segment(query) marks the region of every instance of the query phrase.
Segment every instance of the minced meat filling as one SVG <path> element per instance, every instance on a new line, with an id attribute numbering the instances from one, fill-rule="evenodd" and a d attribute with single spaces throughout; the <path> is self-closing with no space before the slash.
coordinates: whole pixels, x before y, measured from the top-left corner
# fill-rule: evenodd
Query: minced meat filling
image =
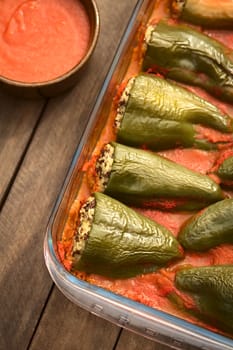
<path id="1" fill-rule="evenodd" d="M 136 78 L 130 78 L 128 82 L 125 89 L 124 90 L 119 101 L 116 117 L 114 123 L 115 127 L 118 129 L 120 128 L 121 122 L 123 118 L 125 111 L 126 106 L 130 95 L 130 91 L 134 83 L 135 79 Z"/>
<path id="2" fill-rule="evenodd" d="M 154 31 L 154 27 L 152 26 L 148 26 L 148 27 L 145 34 L 145 42 L 148 43 L 150 42 L 152 33 Z"/>
<path id="3" fill-rule="evenodd" d="M 73 255 L 77 256 L 79 255 L 81 256 L 83 249 L 84 251 L 85 243 L 89 236 L 90 231 L 94 216 L 95 208 L 95 198 L 92 196 L 87 199 L 87 200 L 82 206 L 79 213 L 79 225 L 77 231 L 77 232 L 74 238 L 73 249 Z"/>
<path id="4" fill-rule="evenodd" d="M 102 150 L 98 159 L 95 166 L 98 177 L 97 182 L 98 180 L 98 186 L 100 190 L 100 192 L 103 192 L 107 185 L 112 168 L 113 162 L 114 148 L 111 144 L 106 144 Z"/>

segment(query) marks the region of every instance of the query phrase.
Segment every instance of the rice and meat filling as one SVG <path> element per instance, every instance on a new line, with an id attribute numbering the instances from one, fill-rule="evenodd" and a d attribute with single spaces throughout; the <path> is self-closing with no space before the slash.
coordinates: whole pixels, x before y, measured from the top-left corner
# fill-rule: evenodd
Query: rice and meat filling
<path id="1" fill-rule="evenodd" d="M 95 208 L 95 198 L 91 195 L 87 200 L 82 206 L 79 213 L 79 226 L 78 224 L 77 232 L 74 238 L 73 247 L 73 256 L 77 259 L 80 257 L 85 247 L 85 244 L 89 237 L 89 235 L 91 228 L 94 216 Z"/>
<path id="2" fill-rule="evenodd" d="M 111 173 L 112 167 L 114 160 L 114 147 L 110 144 L 106 144 L 101 151 L 97 161 L 96 164 L 95 168 L 97 176 L 98 186 L 100 192 L 104 192 L 105 189 L 108 183 L 109 178 Z"/>
<path id="3" fill-rule="evenodd" d="M 118 129 L 120 128 L 123 117 L 125 113 L 126 107 L 130 96 L 130 92 L 134 84 L 135 80 L 135 78 L 130 78 L 124 90 L 123 91 L 118 104 L 117 111 L 114 123 L 114 126 Z"/>

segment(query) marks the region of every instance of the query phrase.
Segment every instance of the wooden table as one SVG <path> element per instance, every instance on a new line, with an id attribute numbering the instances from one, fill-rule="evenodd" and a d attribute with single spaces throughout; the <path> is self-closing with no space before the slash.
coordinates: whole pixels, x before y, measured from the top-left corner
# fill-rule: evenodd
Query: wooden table
<path id="1" fill-rule="evenodd" d="M 95 316 L 71 303 L 54 285 L 45 266 L 43 252 L 43 242 L 47 224 L 56 198 L 60 190 L 73 155 L 87 123 L 89 115 L 109 68 L 122 35 L 137 1 L 133 0 L 97 0 L 101 21 L 101 31 L 97 47 L 89 65 L 85 77 L 80 80 L 73 90 L 58 97 L 46 100 L 25 100 L 12 97 L 0 91 L 0 243 L 0 350 L 19 350 L 24 349 L 37 350 L 70 350 L 74 349 L 85 350 L 103 350 L 148 349 L 167 350 L 167 346 L 158 344 L 134 334 Z"/>

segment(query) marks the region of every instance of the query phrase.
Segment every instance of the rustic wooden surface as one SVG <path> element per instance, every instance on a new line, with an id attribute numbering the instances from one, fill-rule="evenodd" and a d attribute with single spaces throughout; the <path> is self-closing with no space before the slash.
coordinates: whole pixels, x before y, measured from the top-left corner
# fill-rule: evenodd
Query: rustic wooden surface
<path id="1" fill-rule="evenodd" d="M 95 350 L 123 349 L 168 350 L 167 346 L 158 344 L 134 334 L 95 316 L 69 302 L 54 285 L 44 264 L 43 249 L 43 241 L 49 217 L 75 150 L 88 120 L 88 117 L 109 68 L 116 49 L 137 1 L 135 0 L 127 1 L 97 0 L 101 21 L 101 31 L 97 47 L 85 75 L 73 90 L 56 98 L 45 100 L 30 101 L 8 96 L 0 91 L 0 243 L 0 350 L 19 350 L 24 349 L 41 350 L 64 349 Z"/>

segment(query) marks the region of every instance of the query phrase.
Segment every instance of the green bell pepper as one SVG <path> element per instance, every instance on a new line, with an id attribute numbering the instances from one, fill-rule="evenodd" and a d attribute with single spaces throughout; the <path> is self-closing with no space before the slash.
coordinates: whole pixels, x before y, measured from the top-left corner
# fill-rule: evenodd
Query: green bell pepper
<path id="1" fill-rule="evenodd" d="M 229 156 L 231 157 L 226 158 L 220 165 L 217 171 L 217 175 L 223 180 L 228 180 L 233 181 L 233 156 Z"/>
<path id="2" fill-rule="evenodd" d="M 194 299 L 197 310 L 193 310 L 196 315 L 210 322 L 216 326 L 226 331 L 233 331 L 233 265 L 218 265 L 220 266 L 200 267 L 183 269 L 176 273 L 175 282 L 176 287 L 185 292 L 189 293 Z"/>
<path id="3" fill-rule="evenodd" d="M 215 106 L 178 85 L 151 74 L 141 74 L 131 79 L 123 92 L 119 104 L 118 112 L 116 116 L 117 138 L 118 142 L 132 146 L 139 146 L 144 145 L 153 150 L 163 149 L 175 147 L 181 145 L 185 147 L 193 147 L 204 149 L 214 149 L 223 142 L 216 137 L 215 141 L 211 142 L 201 135 L 196 124 L 216 129 L 222 132 L 229 133 L 233 131 L 233 119 L 228 115 L 223 113 Z"/>
<path id="4" fill-rule="evenodd" d="M 233 152 L 232 148 L 226 148 L 228 149 L 222 148 L 224 149 L 219 152 L 219 156 L 216 158 L 215 163 L 211 169 L 209 171 L 209 175 L 215 174 L 213 175 L 215 176 L 216 174 L 219 179 L 220 186 L 225 188 L 225 189 L 229 190 L 233 189 Z"/>
<path id="5" fill-rule="evenodd" d="M 220 244 L 227 243 L 233 243 L 233 226 L 232 222 L 233 214 L 233 199 L 225 199 L 209 206 L 202 211 L 192 216 L 182 227 L 178 235 L 178 239 L 182 246 L 186 249 L 197 251 L 202 251 L 207 250 Z"/>
<path id="6" fill-rule="evenodd" d="M 84 205 L 84 214 L 82 208 L 82 223 L 81 221 L 74 240 L 72 270 L 76 269 L 90 273 L 97 273 L 105 276 L 125 278 L 153 271 L 165 265 L 173 259 L 181 258 L 183 254 L 182 249 L 177 241 L 170 231 L 161 225 L 137 212 L 116 200 L 104 194 L 96 192 Z"/>
<path id="7" fill-rule="evenodd" d="M 225 0 L 220 2 L 211 0 L 173 0 L 171 6 L 172 13 L 175 17 L 190 23 L 200 25 L 204 27 L 212 28 L 225 29 L 233 29 L 233 4 L 232 0 Z"/>
<path id="8" fill-rule="evenodd" d="M 149 27 L 146 33 L 145 38 L 146 48 L 143 63 L 143 70 L 151 69 L 160 70 L 166 77 L 192 85 L 200 86 L 218 98 L 225 100 L 231 103 L 233 102 L 233 54 L 231 50 L 216 40 L 188 26 L 179 24 L 171 24 L 161 21 L 154 27 Z"/>
<path id="9" fill-rule="evenodd" d="M 158 207 L 167 208 L 166 201 L 171 205 L 171 209 L 184 209 L 191 210 L 204 207 L 208 204 L 223 199 L 223 194 L 219 186 L 208 176 L 192 171 L 185 167 L 163 157 L 151 152 L 126 146 L 116 143 L 111 143 L 113 156 L 111 166 L 104 167 L 105 150 L 108 146 L 107 144 L 101 152 L 100 161 L 96 161 L 96 171 L 100 179 L 104 179 L 103 192 L 124 202 L 135 206 Z"/>

